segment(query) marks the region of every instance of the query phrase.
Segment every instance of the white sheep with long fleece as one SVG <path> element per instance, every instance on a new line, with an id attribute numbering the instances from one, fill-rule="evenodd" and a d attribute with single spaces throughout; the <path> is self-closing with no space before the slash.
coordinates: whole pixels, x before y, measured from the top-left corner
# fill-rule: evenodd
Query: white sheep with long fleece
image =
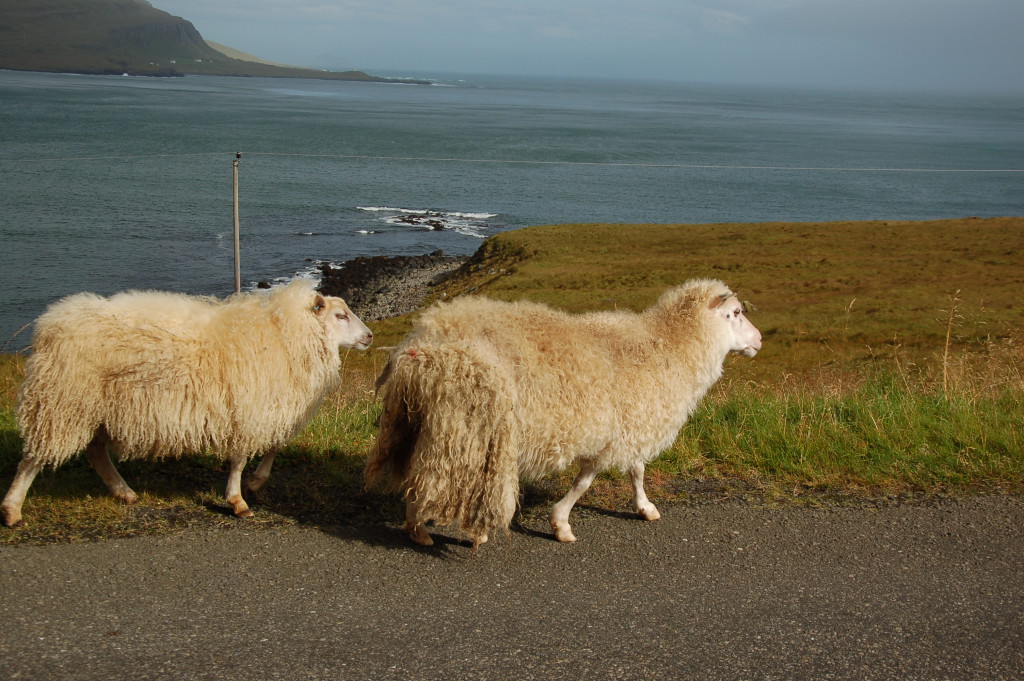
<path id="1" fill-rule="evenodd" d="M 641 313 L 619 311 L 572 315 L 529 302 L 507 303 L 473 296 L 432 307 L 418 319 L 411 334 L 393 351 L 379 382 L 382 405 L 380 429 L 366 468 L 367 487 L 382 486 L 406 495 L 406 528 L 414 542 L 432 544 L 424 523 L 457 524 L 477 546 L 496 528 L 508 528 L 517 504 L 519 477 L 536 478 L 579 463 L 580 471 L 569 492 L 551 509 L 551 525 L 559 541 L 575 541 L 568 514 L 599 471 L 612 467 L 630 472 L 636 509 L 648 521 L 661 516 L 643 491 L 644 465 L 670 446 L 701 398 L 723 373 L 723 362 L 730 351 L 753 357 L 761 347 L 761 334 L 744 315 L 744 306 L 726 285 L 716 280 L 694 280 L 666 291 L 653 306 Z"/>
<path id="2" fill-rule="evenodd" d="M 309 281 L 299 280 L 285 286 L 218 299 L 163 292 L 125 292 L 106 298 L 90 293 L 75 294 L 52 304 L 36 321 L 31 352 L 17 399 L 17 421 L 24 441 L 23 458 L 2 504 L 5 525 L 13 526 L 22 521 L 22 505 L 33 479 L 44 466 L 58 466 L 85 448 L 86 455 L 115 497 L 130 503 L 138 498 L 113 466 L 107 444 L 123 458 L 176 456 L 207 451 L 231 461 L 226 497 L 239 518 L 253 515 L 241 494 L 241 474 L 247 459 L 261 452 L 266 455 L 247 486 L 255 492 L 268 477 L 275 452 L 309 421 L 323 400 L 340 383 L 340 348 L 366 349 L 374 336 L 341 299 L 320 295 Z"/>

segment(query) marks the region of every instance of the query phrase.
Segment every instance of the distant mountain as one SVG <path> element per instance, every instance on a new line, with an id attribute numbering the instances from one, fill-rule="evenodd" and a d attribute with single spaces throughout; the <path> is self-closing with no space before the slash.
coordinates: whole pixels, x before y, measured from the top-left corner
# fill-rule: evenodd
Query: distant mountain
<path id="1" fill-rule="evenodd" d="M 0 69 L 72 73 L 161 76 L 180 76 L 189 74 L 305 78 L 383 82 L 420 82 L 373 77 L 360 71 L 333 72 L 272 64 L 258 60 L 233 58 L 243 54 L 227 48 L 222 52 L 210 46 L 190 22 L 155 8 L 144 0 L 1 0 L 0 5 Z"/>

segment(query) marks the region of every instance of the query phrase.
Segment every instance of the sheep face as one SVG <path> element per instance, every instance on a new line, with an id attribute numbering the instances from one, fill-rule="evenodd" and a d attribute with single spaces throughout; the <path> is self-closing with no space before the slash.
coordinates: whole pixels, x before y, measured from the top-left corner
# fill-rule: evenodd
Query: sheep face
<path id="1" fill-rule="evenodd" d="M 730 295 L 713 298 L 710 307 L 713 313 L 723 321 L 727 346 L 729 351 L 739 353 L 749 357 L 755 356 L 761 347 L 761 335 L 758 329 L 745 317 L 743 304 L 734 296 Z"/>
<path id="2" fill-rule="evenodd" d="M 317 295 L 312 309 L 314 314 L 320 318 L 326 329 L 330 340 L 339 347 L 350 348 L 361 350 L 367 349 L 373 343 L 373 334 L 348 306 L 343 299 L 335 297 L 326 297 Z"/>

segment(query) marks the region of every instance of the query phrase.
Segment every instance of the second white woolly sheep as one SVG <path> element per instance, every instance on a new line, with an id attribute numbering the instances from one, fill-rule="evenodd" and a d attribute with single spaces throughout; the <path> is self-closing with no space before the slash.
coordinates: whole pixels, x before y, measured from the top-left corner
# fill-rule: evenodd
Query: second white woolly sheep
<path id="1" fill-rule="evenodd" d="M 552 508 L 551 525 L 559 541 L 575 541 L 568 519 L 571 508 L 601 470 L 614 467 L 630 472 L 637 511 L 649 521 L 661 517 L 642 487 L 646 463 L 670 446 L 701 398 L 722 374 L 724 360 L 730 351 L 752 356 L 761 348 L 761 334 L 744 316 L 744 306 L 721 281 L 696 280 L 666 291 L 654 305 L 642 313 L 611 312 L 571 315 L 535 303 L 507 303 L 471 296 L 431 308 L 420 317 L 408 338 L 394 350 L 379 382 L 383 406 L 378 437 L 366 469 L 368 487 L 380 484 L 407 496 L 406 528 L 416 543 L 432 543 L 424 523 L 457 524 L 477 546 L 496 528 L 507 528 L 517 505 L 520 477 L 540 477 L 579 462 L 580 472 L 567 495 Z"/>

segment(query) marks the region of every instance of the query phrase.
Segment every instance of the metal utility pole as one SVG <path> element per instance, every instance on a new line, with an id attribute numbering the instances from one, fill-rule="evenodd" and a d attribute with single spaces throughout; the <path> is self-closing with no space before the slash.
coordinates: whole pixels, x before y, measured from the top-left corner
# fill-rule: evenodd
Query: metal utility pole
<path id="1" fill-rule="evenodd" d="M 233 209 L 234 255 L 234 289 L 235 293 L 239 293 L 241 289 L 240 264 L 240 244 L 239 211 L 238 176 L 238 169 L 241 156 L 241 152 L 237 152 L 233 164 Z"/>

